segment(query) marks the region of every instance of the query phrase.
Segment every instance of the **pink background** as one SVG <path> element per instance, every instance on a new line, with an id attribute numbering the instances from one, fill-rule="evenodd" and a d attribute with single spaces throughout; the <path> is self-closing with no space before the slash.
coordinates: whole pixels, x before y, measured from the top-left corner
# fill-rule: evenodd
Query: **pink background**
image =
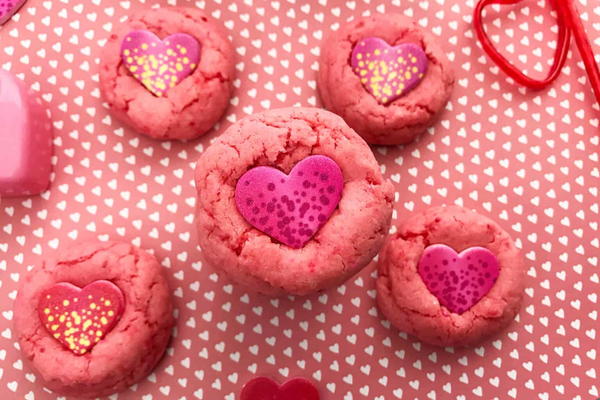
<path id="1" fill-rule="evenodd" d="M 323 399 L 572 399 L 600 398 L 598 308 L 600 284 L 598 258 L 599 115 L 577 51 L 573 51 L 559 80 L 549 90 L 534 92 L 515 87 L 485 58 L 470 26 L 474 0 L 377 1 L 373 0 L 215 0 L 195 1 L 31 0 L 0 32 L 0 66 L 18 74 L 41 95 L 52 111 L 55 129 L 55 174 L 51 191 L 30 199 L 3 199 L 0 209 L 0 363 L 0 392 L 9 398 L 52 399 L 20 356 L 12 327 L 12 304 L 23 272 L 57 249 L 88 239 L 123 240 L 154 250 L 168 272 L 180 320 L 168 354 L 149 378 L 117 398 L 121 399 L 234 399 L 241 385 L 256 374 L 268 374 L 279 380 L 298 375 L 312 378 L 321 390 Z M 373 149 L 385 173 L 397 186 L 394 223 L 416 210 L 435 204 L 456 203 L 492 216 L 513 235 L 527 258 L 528 271 L 524 307 L 511 327 L 475 349 L 441 349 L 423 345 L 381 322 L 374 303 L 374 272 L 369 268 L 337 289 L 306 298 L 267 299 L 231 285 L 212 268 L 202 264 L 193 224 L 195 191 L 192 182 L 194 162 L 217 133 L 190 143 L 161 143 L 136 135 L 109 116 L 98 90 L 98 51 L 115 25 L 135 9 L 170 4 L 202 7 L 229 30 L 238 53 L 236 90 L 226 117 L 216 131 L 252 112 L 289 105 L 319 105 L 314 85 L 321 38 L 353 16 L 371 12 L 400 12 L 415 18 L 438 38 L 454 64 L 458 79 L 454 95 L 439 123 L 414 145 Z M 486 21 L 503 51 L 533 71 L 547 70 L 557 30 L 546 3 L 525 0 L 523 5 L 489 12 Z M 595 1 L 579 3 L 592 40 L 600 50 L 600 8 Z"/>

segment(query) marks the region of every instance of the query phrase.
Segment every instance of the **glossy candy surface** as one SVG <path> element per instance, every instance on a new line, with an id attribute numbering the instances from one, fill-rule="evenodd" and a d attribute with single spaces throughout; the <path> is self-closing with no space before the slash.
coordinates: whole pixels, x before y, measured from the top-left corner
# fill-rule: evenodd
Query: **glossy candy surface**
<path id="1" fill-rule="evenodd" d="M 0 161 L 0 196 L 5 197 L 22 196 L 38 194 L 45 190 L 48 186 L 50 181 L 52 149 L 52 126 L 46 109 L 38 98 L 31 93 L 22 81 L 10 73 L 0 69 Z"/>

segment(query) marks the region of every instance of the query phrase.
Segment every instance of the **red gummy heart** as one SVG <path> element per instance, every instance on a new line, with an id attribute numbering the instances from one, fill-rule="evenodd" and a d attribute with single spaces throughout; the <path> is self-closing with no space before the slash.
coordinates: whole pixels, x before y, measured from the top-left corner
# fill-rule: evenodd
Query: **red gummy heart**
<path id="1" fill-rule="evenodd" d="M 12 74 L 0 68 L 0 193 L 2 197 L 28 196 L 40 193 L 47 189 L 50 182 L 52 150 L 52 143 L 53 129 L 46 108 L 21 80 Z M 0 0 L 0 6 L 4 0 Z"/>
<path id="2" fill-rule="evenodd" d="M 418 272 L 429 290 L 447 309 L 454 313 L 461 314 L 468 310 L 489 292 L 498 278 L 500 270 L 497 258 L 490 250 L 482 247 L 471 247 L 457 254 L 455 250 L 443 244 L 435 244 L 425 248 L 418 265 Z"/>
<path id="3" fill-rule="evenodd" d="M 244 387 L 241 393 L 240 400 L 321 400 L 318 391 L 310 381 L 302 378 L 294 378 L 286 382 L 280 386 L 271 379 L 264 377 L 259 377 L 248 382 Z"/>
<path id="4" fill-rule="evenodd" d="M 38 311 L 39 317 L 48 332 L 57 340 L 76 355 L 82 355 L 89 351 L 112 330 L 122 315 L 124 308 L 124 297 L 120 289 L 111 282 L 104 280 L 98 280 L 86 286 L 82 289 L 69 283 L 64 282 L 58 283 L 43 292 L 38 303 Z"/>

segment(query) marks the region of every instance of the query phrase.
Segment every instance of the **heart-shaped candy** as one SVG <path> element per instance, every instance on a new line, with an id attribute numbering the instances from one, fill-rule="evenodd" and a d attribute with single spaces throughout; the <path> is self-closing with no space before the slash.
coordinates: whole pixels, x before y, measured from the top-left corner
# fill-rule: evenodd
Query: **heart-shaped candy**
<path id="1" fill-rule="evenodd" d="M 45 106 L 28 88 L 23 81 L 6 71 L 0 68 L 0 195 L 8 197 L 38 194 L 46 189 L 50 183 L 52 148 L 52 125 Z"/>
<path id="2" fill-rule="evenodd" d="M 497 258 L 490 250 L 482 247 L 471 247 L 458 254 L 452 248 L 442 244 L 435 244 L 427 247 L 421 256 L 418 266 L 418 272 L 430 292 L 438 299 L 440 303 L 453 313 L 461 314 L 470 309 L 489 292 L 498 278 L 500 270 Z"/>
<path id="3" fill-rule="evenodd" d="M 428 62 L 427 56 L 419 45 L 411 43 L 403 43 L 396 46 L 390 46 L 385 40 L 375 37 L 371 37 L 360 40 L 354 47 L 351 58 L 351 67 L 367 91 L 376 98 L 378 102 L 385 105 L 404 95 L 416 87 L 423 78 L 427 70 Z"/>
<path id="4" fill-rule="evenodd" d="M 310 381 L 302 378 L 293 378 L 280 386 L 275 382 L 268 378 L 264 377 L 259 377 L 248 382 L 244 387 L 240 396 L 240 400 L 321 400 L 318 391 Z"/>
<path id="5" fill-rule="evenodd" d="M 38 311 L 39 317 L 47 331 L 57 340 L 76 355 L 82 355 L 89 351 L 113 329 L 123 313 L 125 300 L 121 290 L 112 282 L 104 280 L 98 280 L 86 286 L 82 289 L 69 283 L 63 282 L 54 285 L 42 293 L 38 305 Z"/>
<path id="6" fill-rule="evenodd" d="M 0 0 L 0 25 L 2 25 L 12 17 L 20 8 L 27 0 Z"/>
<path id="7" fill-rule="evenodd" d="M 302 248 L 328 220 L 340 201 L 344 183 L 342 172 L 337 163 L 327 156 L 313 155 L 304 159 L 297 164 L 288 175 L 272 167 L 260 166 L 247 171 L 237 182 L 235 193 L 236 207 L 248 223 L 275 239 L 293 248 Z"/>
<path id="8" fill-rule="evenodd" d="M 183 33 L 177 33 L 169 36 L 162 40 L 153 33 L 145 30 L 135 30 L 126 35 L 121 45 L 121 57 L 124 64 L 137 80 L 141 82 L 148 90 L 160 98 L 191 74 L 199 64 L 200 58 L 201 45 L 193 36 Z"/>

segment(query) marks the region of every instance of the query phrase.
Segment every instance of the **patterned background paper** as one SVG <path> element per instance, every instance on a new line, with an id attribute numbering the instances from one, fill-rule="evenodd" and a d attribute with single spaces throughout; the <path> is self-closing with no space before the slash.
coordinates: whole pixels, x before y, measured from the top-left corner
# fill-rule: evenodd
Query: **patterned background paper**
<path id="1" fill-rule="evenodd" d="M 205 0 L 199 1 L 31 0 L 0 32 L 0 66 L 15 73 L 37 91 L 52 111 L 55 130 L 55 173 L 51 190 L 36 198 L 3 199 L 0 208 L 0 392 L 8 399 L 53 399 L 20 356 L 12 327 L 12 305 L 22 273 L 56 250 L 84 240 L 124 240 L 154 250 L 168 272 L 180 322 L 167 355 L 150 377 L 114 399 L 235 399 L 242 384 L 258 373 L 282 380 L 295 375 L 314 379 L 324 400 L 377 399 L 595 399 L 600 397 L 598 310 L 600 285 L 599 248 L 599 108 L 595 103 L 579 56 L 574 46 L 562 75 L 549 90 L 534 92 L 514 86 L 483 54 L 471 26 L 474 0 Z M 433 348 L 397 331 L 379 318 L 374 301 L 374 273 L 371 267 L 338 288 L 306 298 L 267 299 L 234 286 L 209 266 L 202 264 L 193 223 L 194 203 L 193 169 L 196 159 L 224 127 L 250 113 L 283 106 L 319 106 L 314 82 L 322 38 L 354 16 L 378 12 L 398 12 L 412 17 L 438 38 L 457 71 L 457 86 L 440 122 L 418 141 L 406 147 L 373 148 L 385 174 L 396 184 L 394 224 L 414 211 L 435 204 L 456 203 L 492 216 L 513 235 L 528 260 L 527 288 L 522 310 L 511 327 L 475 349 Z M 230 109 L 215 133 L 189 143 L 157 142 L 135 134 L 110 117 L 98 89 L 98 53 L 107 36 L 132 10 L 167 5 L 190 5 L 204 10 L 227 28 L 237 51 L 237 79 Z M 504 52 L 537 76 L 550 66 L 557 28 L 546 1 L 525 0 L 522 5 L 490 10 L 485 18 L 492 37 Z M 582 15 L 595 48 L 600 50 L 600 6 L 593 0 L 580 1 Z"/>

